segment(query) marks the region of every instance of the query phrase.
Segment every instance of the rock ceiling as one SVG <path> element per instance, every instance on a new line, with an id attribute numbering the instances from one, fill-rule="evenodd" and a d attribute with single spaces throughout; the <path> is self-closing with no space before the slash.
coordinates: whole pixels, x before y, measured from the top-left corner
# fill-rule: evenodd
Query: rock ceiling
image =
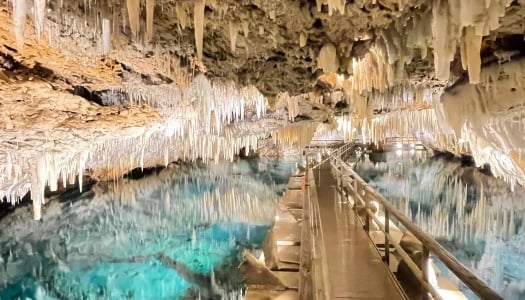
<path id="1" fill-rule="evenodd" d="M 484 69 L 522 59 L 525 49 L 525 1 L 499 0 L 319 0 L 315 1 L 227 0 L 9 0 L 0 2 L 0 139 L 0 184 L 0 196 L 15 201 L 32 187 L 33 198 L 44 200 L 33 191 L 55 186 L 57 180 L 70 181 L 87 169 L 101 177 L 105 172 L 115 176 L 134 167 L 159 164 L 178 158 L 230 158 L 241 149 L 257 148 L 257 139 L 273 131 L 280 142 L 304 144 L 316 128 L 302 125 L 302 120 L 330 121 L 336 103 L 354 114 L 342 121 L 350 131 L 360 126 L 376 142 L 391 134 L 416 134 L 437 148 L 458 153 L 470 151 L 483 163 L 497 160 L 500 153 L 509 159 L 499 170 L 502 175 L 509 174 L 525 182 L 521 152 L 525 147 L 517 137 L 490 136 L 484 128 L 500 112 L 513 108 L 513 116 L 521 114 L 522 98 L 490 106 L 489 110 L 454 96 L 454 92 L 502 81 L 509 98 L 522 94 L 523 64 L 487 73 Z M 471 131 L 458 129 L 456 112 L 467 107 L 476 109 L 480 118 L 469 120 Z M 464 131 L 478 138 L 465 145 Z M 448 119 L 455 120 L 455 128 L 443 126 Z M 443 90 L 446 96 L 441 108 L 438 100 Z M 474 92 L 460 92 L 474 100 Z M 296 126 L 281 129 L 295 121 Z"/>

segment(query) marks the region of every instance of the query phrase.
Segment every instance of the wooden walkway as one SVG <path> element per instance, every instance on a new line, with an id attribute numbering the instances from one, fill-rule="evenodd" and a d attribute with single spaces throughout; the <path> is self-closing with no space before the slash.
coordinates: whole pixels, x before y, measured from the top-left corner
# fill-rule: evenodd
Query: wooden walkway
<path id="1" fill-rule="evenodd" d="M 304 173 L 290 177 L 286 192 L 278 206 L 276 214 L 276 221 L 267 236 L 264 245 L 264 261 L 251 259 L 252 263 L 248 268 L 246 263 L 242 263 L 246 266 L 246 273 L 256 273 L 254 280 L 246 280 L 248 287 L 244 300 L 263 300 L 270 299 L 287 300 L 310 299 L 310 296 L 299 296 L 299 285 L 311 286 L 307 272 L 302 271 L 303 267 L 301 263 L 305 258 L 304 250 L 308 250 L 309 245 L 303 231 L 310 227 L 304 225 L 304 198 L 305 192 Z M 302 249 L 304 241 L 306 241 L 307 248 Z M 305 266 L 310 262 L 304 262 Z M 250 277 L 245 274 L 245 278 Z"/>
<path id="2" fill-rule="evenodd" d="M 326 162 L 317 169 L 313 170 L 318 200 L 321 229 L 324 241 L 324 254 L 326 258 L 327 277 L 329 285 L 328 290 L 330 299 L 385 299 L 394 300 L 407 298 L 392 274 L 384 263 L 372 242 L 368 237 L 355 213 L 348 202 L 342 201 L 336 189 L 337 183 L 331 172 L 329 162 Z"/>

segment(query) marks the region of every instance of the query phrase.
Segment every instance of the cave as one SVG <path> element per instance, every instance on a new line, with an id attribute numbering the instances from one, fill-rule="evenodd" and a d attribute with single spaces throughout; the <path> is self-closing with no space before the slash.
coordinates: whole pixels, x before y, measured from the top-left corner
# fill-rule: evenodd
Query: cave
<path id="1" fill-rule="evenodd" d="M 525 221 L 525 35 L 525 0 L 318 0 L 314 1 L 268 0 L 0 0 L 0 257 L 0 299 L 330 299 L 335 298 L 392 299 L 525 299 Z M 371 279 L 362 285 L 350 280 L 344 284 L 335 277 L 339 269 L 350 274 L 362 272 Z M 346 264 L 347 246 L 371 259 L 365 267 L 359 260 Z M 373 279 L 379 271 L 388 283 Z M 411 285 L 421 280 L 424 290 Z M 291 241 L 278 235 L 287 232 Z M 407 254 L 416 263 L 407 263 Z"/>

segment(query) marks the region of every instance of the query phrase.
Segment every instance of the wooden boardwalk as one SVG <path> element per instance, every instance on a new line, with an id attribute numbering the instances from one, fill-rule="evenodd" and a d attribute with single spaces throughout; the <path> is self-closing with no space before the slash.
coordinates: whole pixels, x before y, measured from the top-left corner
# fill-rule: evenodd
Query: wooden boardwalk
<path id="1" fill-rule="evenodd" d="M 299 296 L 299 288 L 300 284 L 309 286 L 309 282 L 307 276 L 309 274 L 301 271 L 301 263 L 305 256 L 304 251 L 309 249 L 302 249 L 302 245 L 304 238 L 304 230 L 309 228 L 303 224 L 304 213 L 303 208 L 305 191 L 304 180 L 304 174 L 298 174 L 298 175 L 290 177 L 286 192 L 278 206 L 276 214 L 276 220 L 266 239 L 264 247 L 264 263 L 260 262 L 256 267 L 259 273 L 253 282 L 248 282 L 248 288 L 244 300 L 264 300 L 268 299 L 295 300 L 304 298 L 309 300 L 310 296 L 304 297 Z M 253 272 L 254 269 L 248 270 Z"/>
<path id="2" fill-rule="evenodd" d="M 324 241 L 324 246 L 329 287 L 328 288 L 330 299 L 385 299 L 394 300 L 407 298 L 392 274 L 382 260 L 374 245 L 367 235 L 349 203 L 342 202 L 336 188 L 336 181 L 331 172 L 329 162 L 326 162 L 317 169 L 313 170 L 317 192 L 321 229 Z"/>

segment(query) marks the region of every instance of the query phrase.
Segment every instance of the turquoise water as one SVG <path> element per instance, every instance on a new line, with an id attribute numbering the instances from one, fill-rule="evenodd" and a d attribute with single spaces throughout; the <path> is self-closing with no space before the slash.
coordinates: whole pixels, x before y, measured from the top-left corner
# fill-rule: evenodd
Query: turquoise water
<path id="1" fill-rule="evenodd" d="M 272 223 L 281 182 L 287 180 L 296 165 L 292 162 L 269 162 L 260 170 L 261 162 L 243 161 L 236 164 L 223 164 L 217 167 L 203 168 L 183 167 L 131 182 L 105 188 L 104 192 L 92 197 L 87 193 L 75 199 L 55 200 L 46 206 L 42 221 L 32 221 L 30 207 L 21 207 L 0 220 L 0 299 L 197 299 L 238 299 L 242 294 L 242 277 L 237 268 L 243 249 L 251 250 L 260 248 L 269 227 Z"/>
<path id="2" fill-rule="evenodd" d="M 356 170 L 369 184 L 378 190 L 425 231 L 434 237 L 467 267 L 506 299 L 525 299 L 525 244 L 525 189 L 518 187 L 513 192 L 506 183 L 479 170 L 467 159 L 455 159 L 448 156 L 431 156 L 425 152 L 397 150 L 381 156 L 373 155 L 358 163 Z M 477 299 L 466 288 L 462 287 L 470 299 Z M 452 273 L 448 277 L 455 280 Z M 446 269 L 442 267 L 442 271 L 446 274 Z"/>

